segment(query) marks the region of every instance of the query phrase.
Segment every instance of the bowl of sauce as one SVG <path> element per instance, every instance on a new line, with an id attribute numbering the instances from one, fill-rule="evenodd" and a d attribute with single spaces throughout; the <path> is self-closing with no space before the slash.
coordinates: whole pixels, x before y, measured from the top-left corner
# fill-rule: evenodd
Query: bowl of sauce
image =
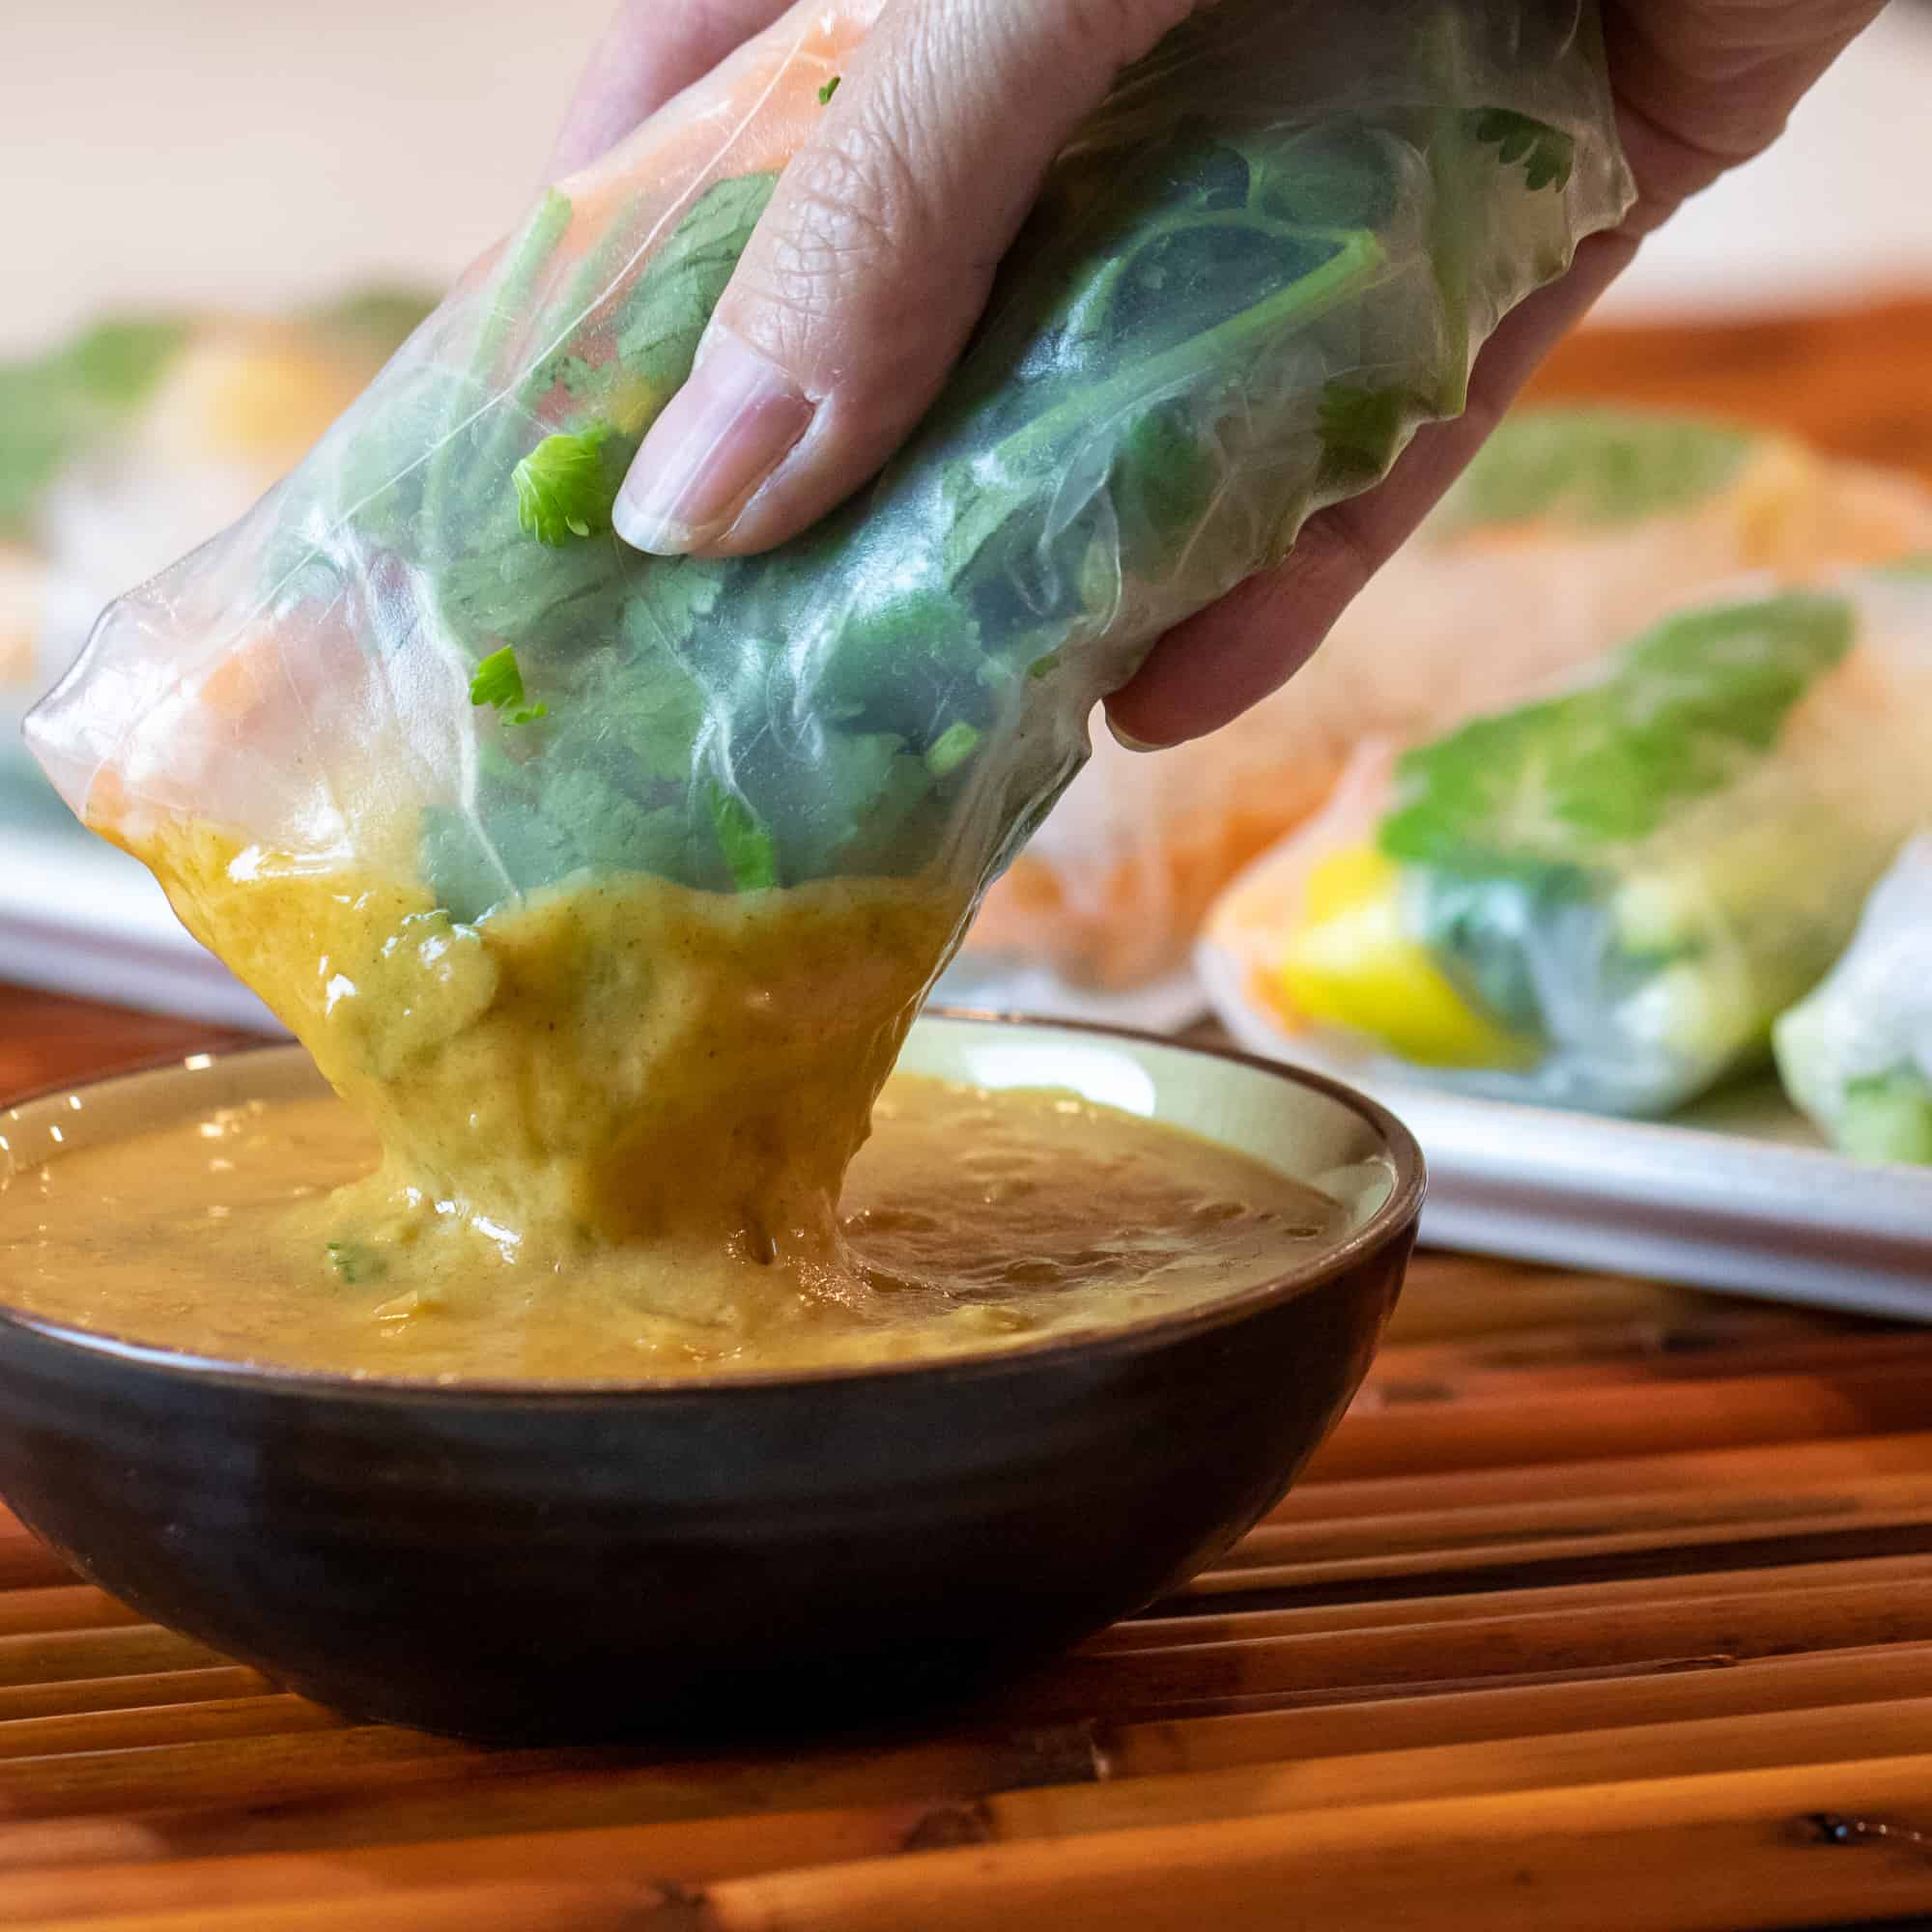
<path id="1" fill-rule="evenodd" d="M 1267 1063 L 1104 1030 L 928 1013 L 906 1034 L 826 1231 L 793 1226 L 766 1200 L 731 1243 L 677 1240 L 675 1219 L 620 1264 L 554 1232 L 555 1251 L 384 1191 L 379 1141 L 294 1046 L 206 1057 L 26 1101 L 0 1117 L 0 1495 L 84 1572 L 137 1607 L 349 1714 L 494 1741 L 721 1736 L 876 1719 L 965 1696 L 1160 1597 L 1228 1546 L 1277 1500 L 1355 1391 L 1396 1296 L 1422 1202 L 1421 1157 L 1386 1112 L 1333 1083 Z M 708 1147 L 659 1198 L 717 1191 L 719 1151 Z"/>

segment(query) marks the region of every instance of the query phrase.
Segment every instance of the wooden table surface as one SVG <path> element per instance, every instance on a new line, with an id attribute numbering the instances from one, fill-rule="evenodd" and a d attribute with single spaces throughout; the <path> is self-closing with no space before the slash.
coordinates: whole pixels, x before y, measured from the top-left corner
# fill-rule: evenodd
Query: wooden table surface
<path id="1" fill-rule="evenodd" d="M 0 1514 L 0 1925 L 152 1932 L 329 1929 L 947 1932 L 951 1929 L 1528 1927 L 1540 1932 L 1679 1932 L 1916 1923 L 1932 1911 L 1932 1334 L 1634 1282 L 1424 1255 L 1366 1390 L 1292 1496 L 1193 1585 L 939 1735 L 788 1754 L 669 1762 L 637 1752 L 486 1751 L 338 1719 L 111 1602 Z M 1604 331 L 1566 350 L 1544 388 L 1718 405 L 1932 472 L 1932 300 L 1747 329 Z M 211 1029 L 0 987 L 0 1094 L 222 1042 Z"/>

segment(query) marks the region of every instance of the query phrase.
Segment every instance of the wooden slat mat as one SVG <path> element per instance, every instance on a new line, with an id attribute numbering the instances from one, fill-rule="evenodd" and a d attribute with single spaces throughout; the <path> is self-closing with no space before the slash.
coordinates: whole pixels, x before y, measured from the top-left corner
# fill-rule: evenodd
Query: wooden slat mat
<path id="1" fill-rule="evenodd" d="M 1738 1928 L 1851 1925 L 1932 1911 L 1932 1335 L 1613 1281 L 1426 1257 L 1369 1387 L 1303 1484 L 1267 1522 L 1177 1599 L 1116 1628 L 945 1734 L 816 1750 L 668 1762 L 642 1752 L 485 1751 L 387 1728 L 353 1725 L 150 1624 L 69 1575 L 16 1524 L 0 1525 L 0 1924 L 221 1932 L 226 1928 L 842 1928 L 1332 1927 Z"/>

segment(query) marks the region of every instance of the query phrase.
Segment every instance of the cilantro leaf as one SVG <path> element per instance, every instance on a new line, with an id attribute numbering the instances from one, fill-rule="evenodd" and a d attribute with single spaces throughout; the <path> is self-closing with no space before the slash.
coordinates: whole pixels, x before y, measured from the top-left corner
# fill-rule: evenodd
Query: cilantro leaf
<path id="1" fill-rule="evenodd" d="M 690 870 L 688 817 L 682 810 L 670 806 L 649 807 L 596 766 L 584 764 L 561 770 L 545 788 L 544 809 L 548 821 L 558 830 L 569 827 L 575 864 L 605 872 L 633 871 L 681 876 Z"/>
<path id="2" fill-rule="evenodd" d="M 551 434 L 514 467 L 513 479 L 521 529 L 551 548 L 562 548 L 572 535 L 582 538 L 608 532 L 617 489 L 605 455 L 609 433 L 600 427 L 575 434 Z"/>
<path id="3" fill-rule="evenodd" d="M 821 106 L 828 105 L 841 85 L 842 75 L 835 74 L 817 90 L 817 99 Z"/>
<path id="4" fill-rule="evenodd" d="M 771 834 L 742 798 L 714 781 L 708 787 L 710 814 L 719 845 L 735 887 L 742 892 L 771 888 L 778 884 L 776 846 Z"/>
<path id="5" fill-rule="evenodd" d="M 622 373 L 666 398 L 688 379 L 701 334 L 776 187 L 776 172 L 720 181 L 704 192 L 641 273 L 624 302 L 629 318 L 617 331 L 617 360 Z"/>
<path id="6" fill-rule="evenodd" d="M 1470 120 L 1475 140 L 1497 149 L 1497 158 L 1505 167 L 1523 161 L 1526 186 L 1533 192 L 1549 185 L 1560 191 L 1568 185 L 1575 162 L 1575 141 L 1571 134 L 1526 115 L 1508 109 L 1493 107 L 1476 110 Z"/>
<path id="7" fill-rule="evenodd" d="M 533 723 L 549 714 L 546 704 L 527 705 L 524 680 L 514 647 L 506 645 L 479 662 L 473 671 L 469 689 L 471 706 L 492 705 L 507 724 L 520 725 Z"/>

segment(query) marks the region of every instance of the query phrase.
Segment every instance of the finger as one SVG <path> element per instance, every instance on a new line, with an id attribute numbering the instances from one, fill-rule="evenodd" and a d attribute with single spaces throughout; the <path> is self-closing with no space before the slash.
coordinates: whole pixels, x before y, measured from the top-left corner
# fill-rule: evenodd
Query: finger
<path id="1" fill-rule="evenodd" d="M 1193 9 L 1193 0 L 898 0 L 863 43 L 816 132 L 792 159 L 711 322 L 689 381 L 649 430 L 612 517 L 619 535 L 647 552 L 742 554 L 767 549 L 810 525 L 874 473 L 930 405 L 982 309 L 995 272 L 1065 139 L 1103 98 L 1116 75 Z"/>
<path id="2" fill-rule="evenodd" d="M 667 100 L 704 74 L 743 42 L 771 24 L 784 12 L 789 0 L 626 0 L 592 54 L 565 118 L 548 165 L 547 179 L 557 180 L 598 159 Z"/>
<path id="3" fill-rule="evenodd" d="M 1605 31 L 1629 156 L 1655 216 L 1756 154 L 1777 137 L 1797 101 L 1882 10 L 1883 0 L 1615 0 L 1605 11 Z"/>
<path id="4" fill-rule="evenodd" d="M 1249 581 L 1163 638 L 1133 679 L 1106 701 L 1109 726 L 1131 749 L 1156 749 L 1215 730 L 1278 688 L 1312 656 L 1343 611 L 1420 523 L 1473 455 L 1534 369 L 1636 252 L 1634 238 L 1620 232 L 1586 239 L 1567 274 L 1526 300 L 1502 322 L 1475 361 L 1465 412 L 1453 420 L 1419 431 L 1382 485 L 1311 516 L 1283 565 Z"/>

